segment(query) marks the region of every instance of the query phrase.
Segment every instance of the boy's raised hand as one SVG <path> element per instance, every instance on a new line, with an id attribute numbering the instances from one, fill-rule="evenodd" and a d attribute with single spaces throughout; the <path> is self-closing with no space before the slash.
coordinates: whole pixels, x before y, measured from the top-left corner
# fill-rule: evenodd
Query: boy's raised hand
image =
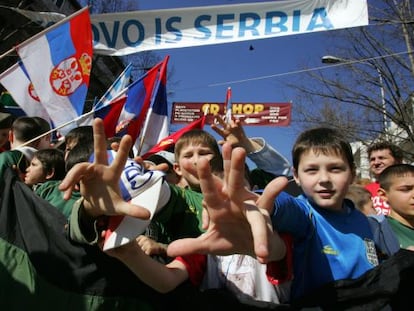
<path id="1" fill-rule="evenodd" d="M 95 218 L 102 215 L 127 215 L 144 219 L 148 219 L 150 215 L 149 211 L 141 207 L 125 202 L 121 196 L 119 186 L 120 177 L 125 165 L 132 142 L 131 137 L 127 135 L 122 138 L 116 156 L 111 165 L 108 165 L 106 142 L 103 121 L 97 118 L 93 122 L 94 140 L 94 163 L 80 163 L 75 165 L 68 173 L 60 185 L 59 189 L 63 191 L 66 199 L 70 197 L 72 191 L 79 183 L 81 195 L 84 199 L 84 211 L 91 217 Z"/>
<path id="2" fill-rule="evenodd" d="M 213 130 L 224 139 L 217 142 L 222 145 L 226 142 L 230 142 L 233 147 L 241 146 L 248 139 L 241 124 L 240 120 L 236 119 L 236 120 L 225 121 L 220 115 L 216 115 L 215 121 L 219 124 L 213 123 L 210 128 Z"/>
<path id="3" fill-rule="evenodd" d="M 170 244 L 167 251 L 169 256 L 184 255 L 194 253 L 209 253 L 218 255 L 243 254 L 254 256 L 261 262 L 267 262 L 271 251 L 271 245 L 270 240 L 274 234 L 269 214 L 273 207 L 275 197 L 287 185 L 287 179 L 283 177 L 275 180 L 266 188 L 261 197 L 245 188 L 244 176 L 245 162 L 245 151 L 241 148 L 232 149 L 230 143 L 225 143 L 223 147 L 224 171 L 224 182 L 212 175 L 208 162 L 203 160 L 197 163 L 197 169 L 201 187 L 204 198 L 203 203 L 208 215 L 208 224 L 207 231 L 199 237 L 194 239 L 184 239 L 175 241 Z"/>

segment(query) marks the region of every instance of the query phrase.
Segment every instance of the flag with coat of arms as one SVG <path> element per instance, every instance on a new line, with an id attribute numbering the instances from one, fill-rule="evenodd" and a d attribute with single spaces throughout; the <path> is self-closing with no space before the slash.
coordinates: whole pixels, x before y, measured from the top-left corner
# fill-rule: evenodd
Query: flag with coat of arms
<path id="1" fill-rule="evenodd" d="M 83 114 L 84 105 L 89 85 L 93 51 L 92 46 L 92 32 L 88 6 L 68 17 L 29 39 L 16 47 L 17 52 L 25 67 L 29 77 L 33 84 L 40 101 L 46 109 L 56 127 L 61 127 L 60 132 L 64 135 L 72 128 L 78 126 L 74 120 Z"/>

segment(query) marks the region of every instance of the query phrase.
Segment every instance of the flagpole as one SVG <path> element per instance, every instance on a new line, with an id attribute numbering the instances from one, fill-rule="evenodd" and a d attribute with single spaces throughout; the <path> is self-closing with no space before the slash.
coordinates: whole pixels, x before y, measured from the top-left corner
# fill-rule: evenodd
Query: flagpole
<path id="1" fill-rule="evenodd" d="M 12 47 L 12 48 L 1 55 L 0 56 L 0 60 L 7 56 L 9 56 L 7 55 L 15 51 L 15 47 Z"/>
<path id="2" fill-rule="evenodd" d="M 231 87 L 228 87 L 226 95 L 226 115 L 225 113 L 226 119 L 226 123 L 229 124 L 231 123 L 232 115 L 232 102 L 231 98 L 232 96 Z"/>
<path id="3" fill-rule="evenodd" d="M 33 142 L 39 139 L 44 136 L 52 133 L 74 122 L 77 122 L 83 118 L 85 118 L 92 114 L 94 111 L 92 110 L 76 118 L 50 130 L 28 141 L 18 146 L 24 146 L 28 145 Z"/>

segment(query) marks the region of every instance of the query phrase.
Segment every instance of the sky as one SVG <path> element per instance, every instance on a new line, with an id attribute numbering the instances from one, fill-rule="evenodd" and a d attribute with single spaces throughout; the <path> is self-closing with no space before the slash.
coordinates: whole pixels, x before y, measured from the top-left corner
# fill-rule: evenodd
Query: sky
<path id="1" fill-rule="evenodd" d="M 232 102 L 243 103 L 283 103 L 292 101 L 292 120 L 291 125 L 286 127 L 250 126 L 244 126 L 246 134 L 250 137 L 262 137 L 291 162 L 290 152 L 299 130 L 295 120 L 295 94 L 285 87 L 284 83 L 291 78 L 297 79 L 298 71 L 322 66 L 321 57 L 326 54 L 328 42 L 326 32 L 321 32 L 223 44 L 162 50 L 153 51 L 162 58 L 166 55 L 170 56 L 168 66 L 174 68 L 173 80 L 177 82 L 172 89 L 166 88 L 174 93 L 168 98 L 168 102 L 224 102 L 227 88 L 232 87 Z M 143 10 L 149 10 L 208 5 L 216 5 L 261 2 L 265 1 L 207 0 L 194 1 L 184 0 L 138 0 L 136 9 Z M 170 130 L 175 131 L 182 125 L 171 125 Z M 255 81 L 234 83 L 234 81 L 251 79 Z M 205 129 L 217 136 L 207 125 Z M 270 78 L 261 78 L 275 75 L 279 76 Z M 254 50 L 249 49 L 250 45 L 254 46 Z M 248 161 L 249 166 L 255 165 Z M 221 84 L 216 87 L 211 84 Z"/>

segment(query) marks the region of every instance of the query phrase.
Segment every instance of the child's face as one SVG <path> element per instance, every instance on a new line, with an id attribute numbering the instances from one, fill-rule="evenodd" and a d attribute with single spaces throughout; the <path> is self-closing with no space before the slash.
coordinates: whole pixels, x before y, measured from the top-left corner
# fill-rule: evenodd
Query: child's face
<path id="1" fill-rule="evenodd" d="M 24 182 L 28 185 L 32 186 L 38 183 L 46 181 L 46 174 L 43 169 L 43 167 L 40 161 L 35 157 L 34 157 L 31 162 L 29 167 L 27 167 L 26 172 L 25 178 Z"/>
<path id="2" fill-rule="evenodd" d="M 407 226 L 413 227 L 414 223 L 414 176 L 410 174 L 407 174 L 403 176 L 392 176 L 390 188 L 386 191 L 380 190 L 382 197 L 391 207 L 391 216 Z"/>
<path id="3" fill-rule="evenodd" d="M 177 160 L 177 165 L 175 166 L 175 170 L 178 175 L 185 179 L 185 180 L 192 190 L 200 190 L 200 184 L 197 172 L 197 168 L 196 163 L 202 158 L 206 158 L 209 162 L 214 156 L 213 151 L 208 147 L 201 145 L 189 145 L 184 147 L 183 147 Z"/>
<path id="4" fill-rule="evenodd" d="M 347 193 L 349 185 L 353 182 L 354 175 L 349 165 L 344 158 L 333 153 L 326 155 L 322 153 L 315 154 L 314 150 L 310 150 L 302 155 L 299 162 L 298 170 L 294 172 L 295 181 L 299 184 L 309 200 L 315 203 L 322 208 L 339 211 L 342 211 L 343 200 Z"/>

